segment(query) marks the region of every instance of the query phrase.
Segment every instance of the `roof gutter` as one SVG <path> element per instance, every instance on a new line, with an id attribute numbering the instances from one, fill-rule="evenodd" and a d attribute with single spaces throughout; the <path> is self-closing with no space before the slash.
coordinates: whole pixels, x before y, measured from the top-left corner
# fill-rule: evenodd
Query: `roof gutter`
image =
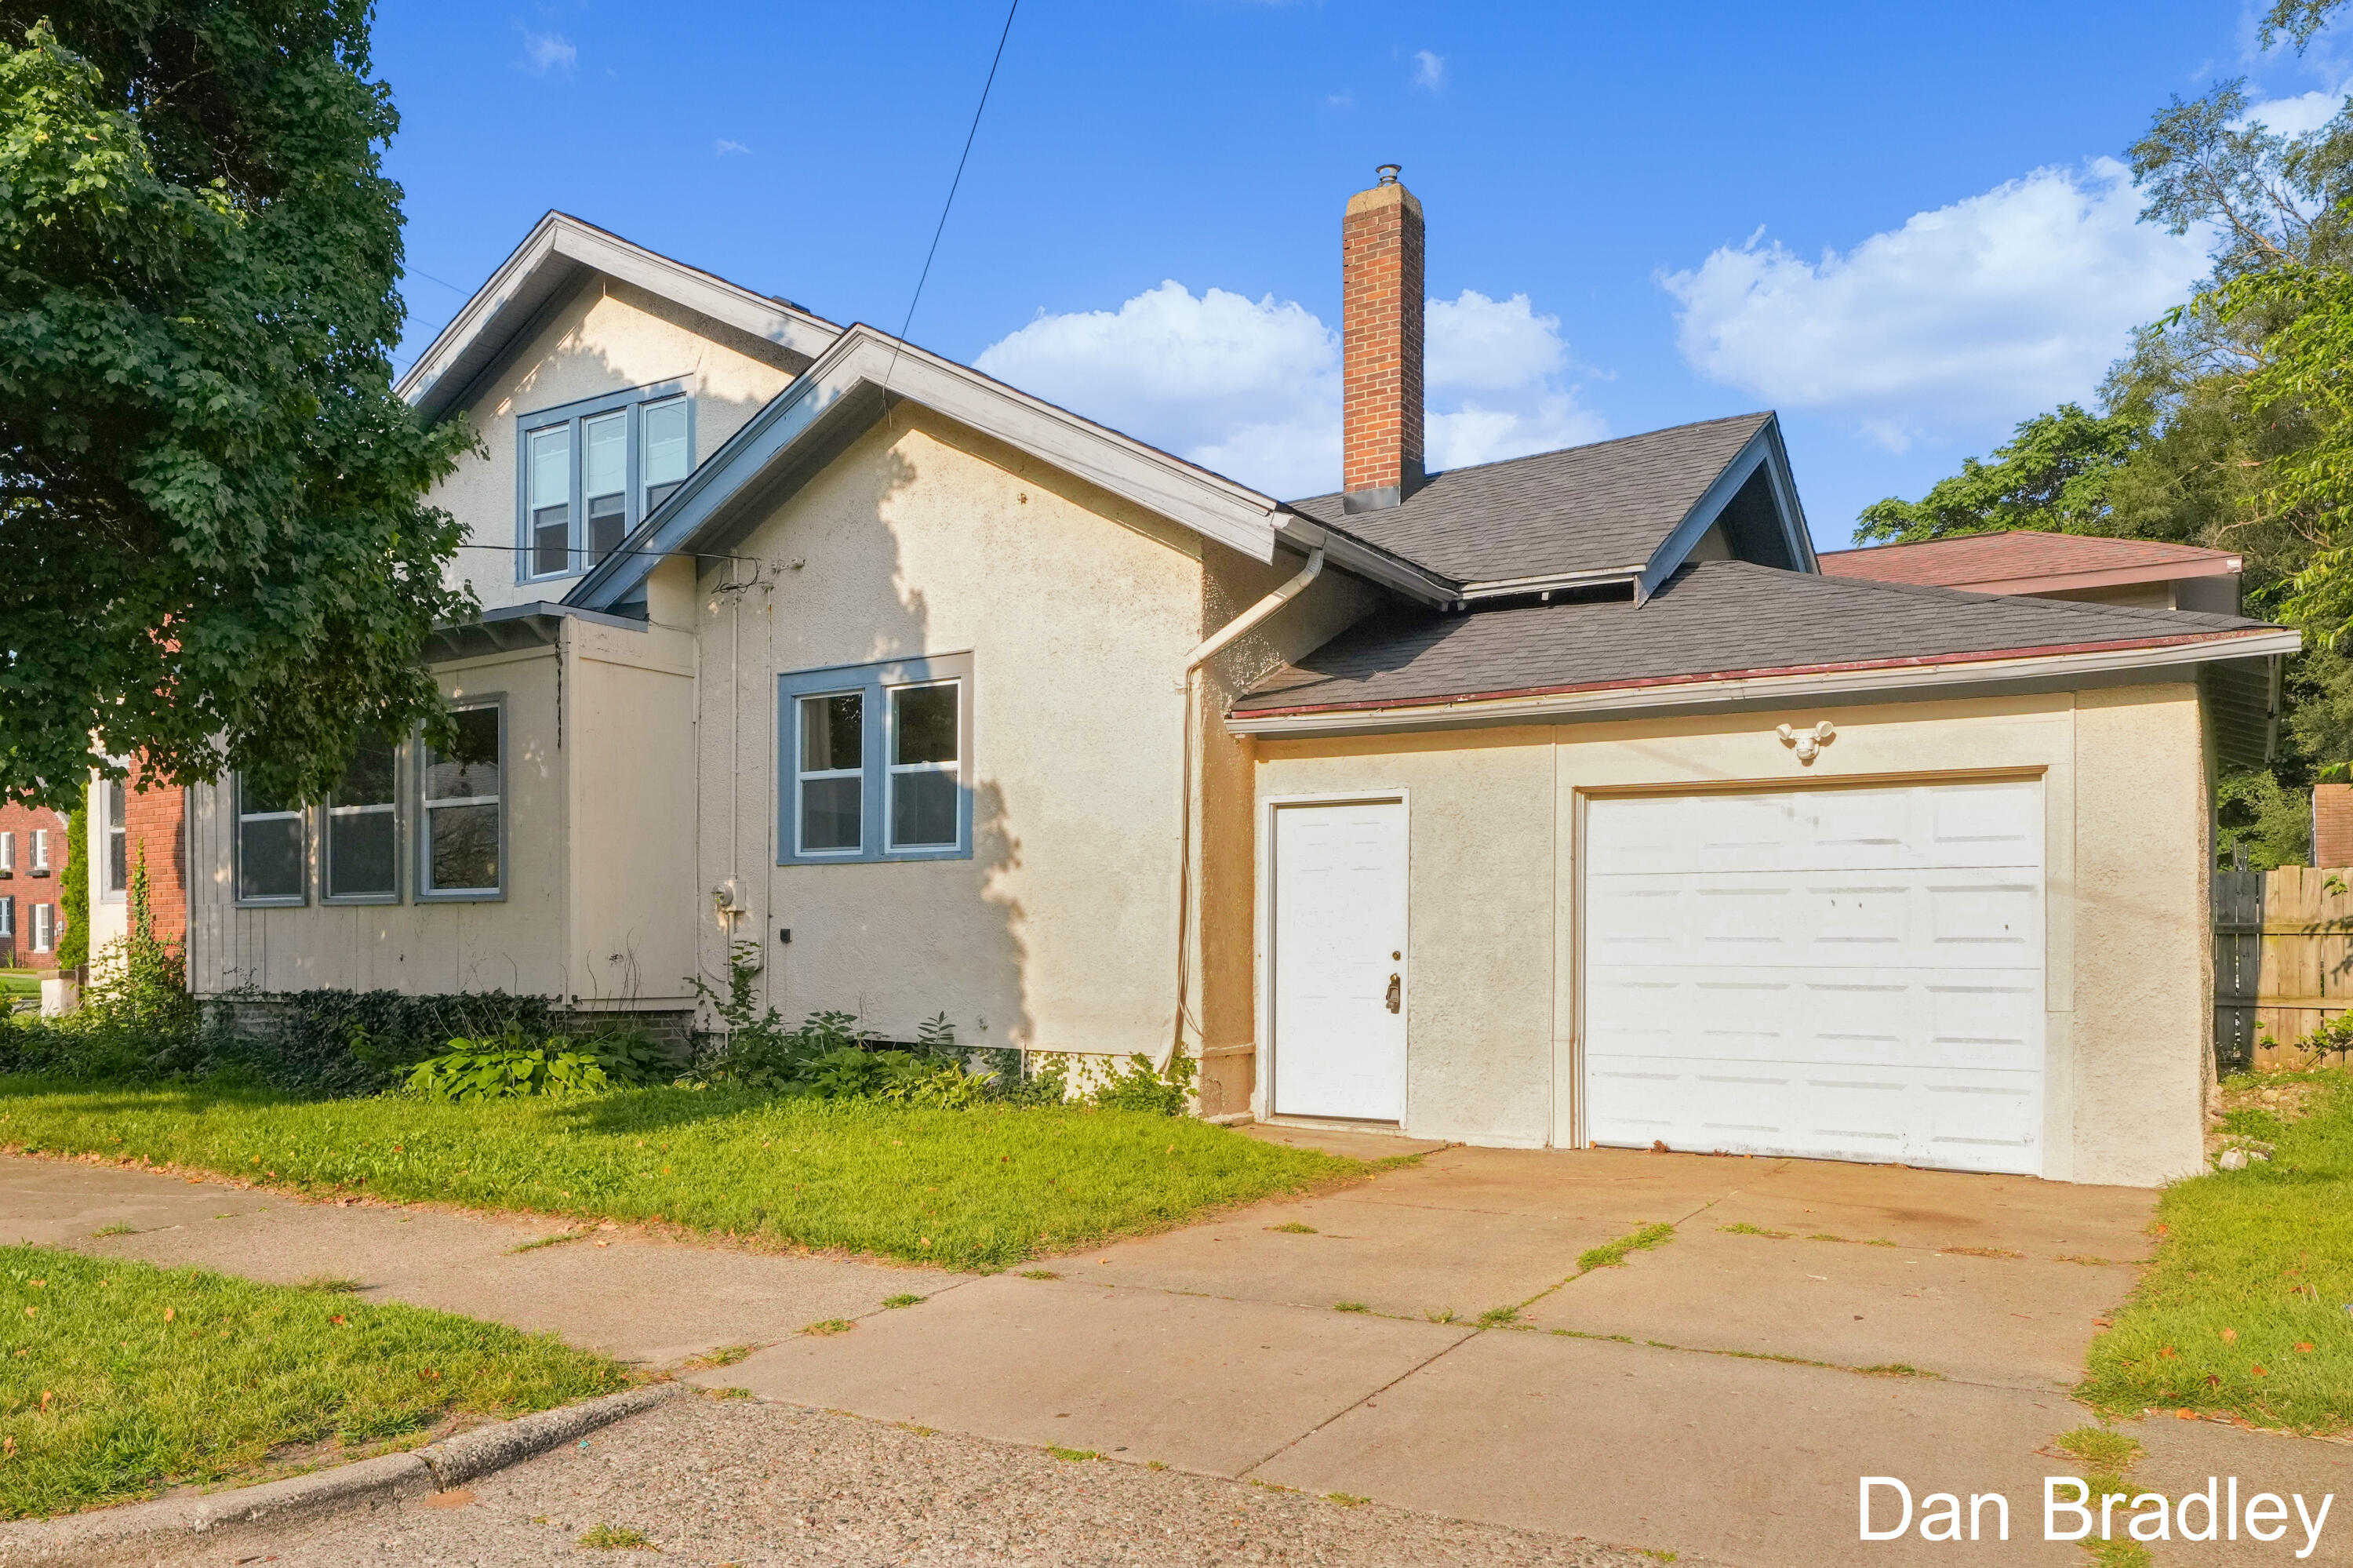
<path id="1" fill-rule="evenodd" d="M 1564 719 L 1705 705 L 1767 705 L 1828 696 L 1900 695 L 2022 678 L 2044 678 L 2158 669 L 2297 652 L 2303 634 L 2288 630 L 2023 656 L 1997 654 L 1889 664 L 1834 666 L 1810 670 L 1677 678 L 1546 691 L 1484 694 L 1413 703 L 1273 710 L 1229 715 L 1227 728 L 1236 735 L 1300 736 Z"/>

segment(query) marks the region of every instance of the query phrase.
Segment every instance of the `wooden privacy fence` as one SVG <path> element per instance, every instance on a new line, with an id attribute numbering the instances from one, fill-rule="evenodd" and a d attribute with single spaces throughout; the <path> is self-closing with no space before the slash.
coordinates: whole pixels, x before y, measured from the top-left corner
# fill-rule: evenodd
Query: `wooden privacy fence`
<path id="1" fill-rule="evenodd" d="M 2294 1047 L 2322 1022 L 2353 1010 L 2353 870 L 2285 866 L 2267 873 L 2222 871 L 2214 877 L 2216 1051 L 2222 1070 L 2249 1065 L 2292 1065 L 2305 1059 Z"/>

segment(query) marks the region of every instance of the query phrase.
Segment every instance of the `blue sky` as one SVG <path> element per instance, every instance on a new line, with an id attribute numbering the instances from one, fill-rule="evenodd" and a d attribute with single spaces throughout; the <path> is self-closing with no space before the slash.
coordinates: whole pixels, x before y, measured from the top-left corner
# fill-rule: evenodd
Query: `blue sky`
<path id="1" fill-rule="evenodd" d="M 2133 222 L 2139 203 L 2115 162 L 2166 99 L 2245 72 L 2281 127 L 2316 123 L 2353 73 L 2326 44 L 2307 58 L 2255 55 L 2250 9 L 2223 0 L 2008 4 L 1634 6 L 1025 0 L 911 336 L 1285 496 L 1335 483 L 1339 209 L 1381 161 L 1399 162 L 1429 216 L 1433 467 L 1765 407 L 1779 408 L 1817 541 L 1842 545 L 1861 505 L 1922 488 L 2060 397 L 2088 398 L 2134 323 L 2161 313 L 2202 271 L 2202 247 Z M 378 15 L 375 58 L 405 120 L 387 162 L 407 193 L 411 356 L 550 207 L 839 321 L 900 328 L 1005 13 L 997 3 L 888 5 L 390 3 Z"/>

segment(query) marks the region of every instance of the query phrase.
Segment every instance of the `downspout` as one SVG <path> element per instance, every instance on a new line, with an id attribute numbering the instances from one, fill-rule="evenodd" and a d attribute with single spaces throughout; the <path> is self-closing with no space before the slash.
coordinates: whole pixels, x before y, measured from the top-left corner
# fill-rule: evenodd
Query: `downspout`
<path id="1" fill-rule="evenodd" d="M 1180 775 L 1180 864 L 1176 1004 L 1170 1047 L 1156 1066 L 1164 1076 L 1180 1050 L 1188 1013 L 1191 855 L 1194 766 L 1192 725 L 1197 675 L 1205 662 L 1260 625 L 1303 591 L 1320 575 L 1325 561 L 1325 548 L 1320 544 L 1313 547 L 1303 568 L 1190 651 L 1184 663 L 1182 768 Z"/>

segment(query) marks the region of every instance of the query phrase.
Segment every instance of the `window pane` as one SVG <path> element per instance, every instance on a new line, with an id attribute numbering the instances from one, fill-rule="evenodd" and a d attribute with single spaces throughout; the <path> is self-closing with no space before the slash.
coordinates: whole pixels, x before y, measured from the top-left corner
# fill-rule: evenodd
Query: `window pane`
<path id="1" fill-rule="evenodd" d="M 379 733 L 362 734 L 343 781 L 331 799 L 332 806 L 388 805 L 395 800 L 396 775 L 396 753 L 393 745 Z"/>
<path id="2" fill-rule="evenodd" d="M 529 465 L 528 505 L 533 510 L 567 504 L 570 499 L 570 427 L 559 426 L 532 432 L 528 438 Z"/>
<path id="3" fill-rule="evenodd" d="M 642 430 L 641 480 L 647 488 L 647 510 L 651 511 L 687 476 L 691 462 L 688 440 L 688 404 L 682 397 L 648 405 L 641 410 Z"/>
<path id="4" fill-rule="evenodd" d="M 891 694 L 893 706 L 894 764 L 953 762 L 957 758 L 957 686 L 944 685 L 896 689 Z"/>
<path id="5" fill-rule="evenodd" d="M 533 575 L 544 576 L 567 570 L 570 559 L 568 507 L 555 506 L 533 513 L 533 556 L 531 570 Z"/>
<path id="6" fill-rule="evenodd" d="M 298 815 L 241 821 L 239 827 L 238 864 L 240 898 L 300 897 L 303 888 L 303 823 Z"/>
<path id="7" fill-rule="evenodd" d="M 106 864 L 104 892 L 120 893 L 127 889 L 128 868 L 126 815 L 126 781 L 116 779 L 108 781 L 106 813 Z"/>
<path id="8" fill-rule="evenodd" d="M 396 873 L 396 813 L 387 809 L 331 812 L 328 819 L 328 895 L 341 897 L 391 895 L 397 891 Z M 491 810 L 496 808 L 463 808 L 452 810 Z"/>
<path id="9" fill-rule="evenodd" d="M 892 845 L 899 848 L 954 846 L 957 841 L 958 786 L 955 771 L 926 769 L 892 774 L 891 781 L 892 796 Z"/>
<path id="10" fill-rule="evenodd" d="M 429 870 L 434 891 L 495 891 L 499 885 L 499 807 L 492 805 L 434 808 L 426 814 L 429 837 Z"/>
<path id="11" fill-rule="evenodd" d="M 589 498 L 625 492 L 628 414 L 624 411 L 601 416 L 583 421 L 583 493 Z"/>
<path id="12" fill-rule="evenodd" d="M 455 715 L 458 736 L 455 749 L 447 754 L 428 749 L 425 792 L 427 800 L 451 800 L 498 796 L 501 791 L 501 770 L 498 746 L 499 714 L 494 706 L 462 709 Z"/>
<path id="13" fill-rule="evenodd" d="M 801 813 L 800 848 L 803 853 L 860 849 L 862 777 L 805 779 L 800 782 Z"/>
<path id="14" fill-rule="evenodd" d="M 626 498 L 622 493 L 590 497 L 586 508 L 588 557 L 592 561 L 600 560 L 619 546 L 626 533 Z"/>
<path id="15" fill-rule="evenodd" d="M 862 698 L 858 693 L 801 699 L 802 745 L 799 770 L 804 773 L 855 769 L 862 768 Z"/>

